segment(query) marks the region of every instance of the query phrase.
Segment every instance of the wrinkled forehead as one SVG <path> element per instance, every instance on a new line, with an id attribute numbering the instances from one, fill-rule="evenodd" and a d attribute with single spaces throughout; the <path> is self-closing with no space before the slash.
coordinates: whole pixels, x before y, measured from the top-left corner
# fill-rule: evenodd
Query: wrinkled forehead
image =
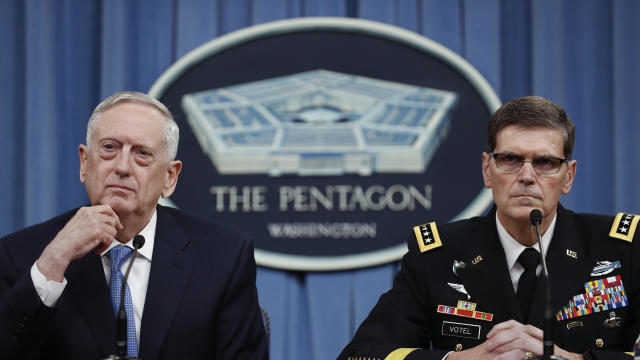
<path id="1" fill-rule="evenodd" d="M 151 106 L 139 103 L 131 102 L 120 103 L 102 113 L 97 121 L 93 135 L 97 141 L 107 138 L 116 138 L 128 142 L 163 143 L 164 127 L 164 121 L 163 114 L 158 110 Z"/>
<path id="2" fill-rule="evenodd" d="M 562 130 L 557 128 L 537 126 L 535 127 L 527 127 L 515 125 L 509 125 L 499 130 L 496 135 L 495 151 L 502 151 L 507 150 L 515 152 L 536 152 L 559 155 L 563 155 L 564 151 L 564 134 Z"/>

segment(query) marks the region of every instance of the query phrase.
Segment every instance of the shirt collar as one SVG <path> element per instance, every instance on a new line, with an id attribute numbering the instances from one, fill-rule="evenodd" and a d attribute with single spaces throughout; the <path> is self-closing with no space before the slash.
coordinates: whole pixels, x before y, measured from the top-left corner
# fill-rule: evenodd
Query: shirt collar
<path id="1" fill-rule="evenodd" d="M 499 237 L 506 255 L 507 264 L 509 269 L 513 268 L 520 254 L 526 247 L 520 243 L 511 236 L 500 222 L 496 213 L 496 224 Z M 555 226 L 557 217 L 557 211 L 553 219 L 545 233 L 541 237 L 545 252 L 547 252 L 551 241 Z M 532 247 L 537 251 L 539 251 L 538 246 Z"/>
<path id="2" fill-rule="evenodd" d="M 141 230 L 140 235 L 144 236 L 145 240 L 144 244 L 138 251 L 138 256 L 141 256 L 151 261 L 152 257 L 153 250 L 155 238 L 157 219 L 157 210 L 155 210 L 151 218 L 145 227 Z M 101 256 L 108 255 L 108 253 L 112 248 L 122 244 L 116 240 L 111 243 L 108 249 L 101 253 Z M 133 248 L 132 242 L 133 238 L 123 245 Z"/>

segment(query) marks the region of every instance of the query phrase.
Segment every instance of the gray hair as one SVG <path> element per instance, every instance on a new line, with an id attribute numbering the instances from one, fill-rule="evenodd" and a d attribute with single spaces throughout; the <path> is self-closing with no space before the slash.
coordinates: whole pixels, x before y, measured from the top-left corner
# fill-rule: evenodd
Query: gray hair
<path id="1" fill-rule="evenodd" d="M 165 154 L 167 161 L 172 161 L 176 157 L 179 140 L 179 129 L 170 111 L 161 102 L 147 94 L 129 91 L 115 93 L 98 104 L 94 110 L 88 122 L 86 138 L 87 145 L 90 145 L 95 128 L 101 114 L 112 108 L 120 103 L 132 102 L 150 106 L 156 109 L 163 115 L 165 122 L 164 134 L 165 138 Z"/>

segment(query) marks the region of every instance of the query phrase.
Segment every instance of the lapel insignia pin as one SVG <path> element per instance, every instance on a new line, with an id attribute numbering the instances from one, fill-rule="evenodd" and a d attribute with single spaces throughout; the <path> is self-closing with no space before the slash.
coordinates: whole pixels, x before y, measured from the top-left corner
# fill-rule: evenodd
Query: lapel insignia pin
<path id="1" fill-rule="evenodd" d="M 458 275 L 457 271 L 460 269 L 464 269 L 466 266 L 466 264 L 464 262 L 456 260 L 454 260 L 452 269 L 455 276 L 459 276 Z"/>
<path id="2" fill-rule="evenodd" d="M 473 265 L 475 265 L 482 261 L 483 261 L 483 259 L 481 255 L 479 255 L 475 257 L 472 261 Z"/>
<path id="3" fill-rule="evenodd" d="M 622 267 L 619 261 L 612 262 L 610 261 L 597 261 L 596 265 L 593 269 L 591 275 L 592 276 L 601 276 L 612 272 L 614 269 Z"/>
<path id="4" fill-rule="evenodd" d="M 467 301 L 459 300 L 456 307 L 442 305 L 438 305 L 437 310 L 438 313 L 453 315 L 470 318 L 492 322 L 493 318 L 493 314 L 477 311 L 475 309 L 477 304 Z"/>
<path id="5" fill-rule="evenodd" d="M 449 286 L 458 292 L 459 292 L 467 296 L 467 300 L 470 300 L 470 296 L 466 290 L 463 284 L 447 283 Z"/>
<path id="6" fill-rule="evenodd" d="M 609 318 L 604 321 L 604 326 L 608 328 L 613 328 L 618 327 L 622 324 L 622 319 L 616 315 L 617 314 L 613 311 L 612 310 L 609 314 Z"/>
<path id="7" fill-rule="evenodd" d="M 472 302 L 461 300 L 459 300 L 457 306 L 457 308 L 469 310 L 475 310 L 477 304 Z"/>
<path id="8" fill-rule="evenodd" d="M 568 330 L 569 330 L 575 327 L 583 327 L 583 323 L 580 321 L 575 321 L 568 323 L 566 326 Z"/>
<path id="9" fill-rule="evenodd" d="M 567 249 L 566 248 L 566 252 L 567 256 L 572 257 L 572 258 L 577 259 L 577 252 L 573 250 Z"/>

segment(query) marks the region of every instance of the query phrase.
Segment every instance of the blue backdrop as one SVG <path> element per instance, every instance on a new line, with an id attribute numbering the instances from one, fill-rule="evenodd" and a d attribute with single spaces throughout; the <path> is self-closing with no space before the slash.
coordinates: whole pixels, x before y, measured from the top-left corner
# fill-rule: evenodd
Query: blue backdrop
<path id="1" fill-rule="evenodd" d="M 640 1 L 634 0 L 316 0 L 48 0 L 0 0 L 0 106 L 4 118 L 0 119 L 0 152 L 4 158 L 0 173 L 0 236 L 88 202 L 78 178 L 77 144 L 83 143 L 87 118 L 98 101 L 118 90 L 148 91 L 155 79 L 171 64 L 192 49 L 216 37 L 247 26 L 280 19 L 310 16 L 331 16 L 363 18 L 393 24 L 427 36 L 463 56 L 485 76 L 503 101 L 530 93 L 547 97 L 565 108 L 577 126 L 575 156 L 578 161 L 578 172 L 572 193 L 562 200 L 567 207 L 584 212 L 640 212 L 640 189 L 635 186 L 640 174 L 640 115 L 638 86 L 640 82 Z M 374 268 L 328 273 L 304 273 L 258 268 L 258 287 L 261 304 L 270 311 L 272 331 L 272 359 L 299 359 L 323 360 L 335 358 L 383 291 L 389 289 L 397 263 Z M 406 237 L 410 229 L 397 229 L 398 236 Z M 482 176 L 478 154 L 478 177 Z"/>

